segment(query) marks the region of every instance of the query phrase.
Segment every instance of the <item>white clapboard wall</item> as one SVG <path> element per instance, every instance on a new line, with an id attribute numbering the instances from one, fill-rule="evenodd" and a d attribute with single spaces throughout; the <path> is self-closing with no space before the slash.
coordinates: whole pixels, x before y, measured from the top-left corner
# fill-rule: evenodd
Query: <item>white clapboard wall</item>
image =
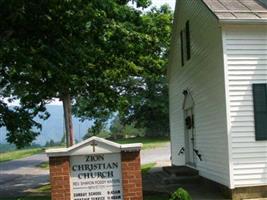
<path id="1" fill-rule="evenodd" d="M 184 97 L 182 93 L 184 89 L 189 89 L 195 102 L 195 107 L 194 109 L 195 115 L 196 139 L 195 137 L 196 147 L 202 155 L 203 161 L 196 160 L 196 167 L 199 171 L 200 175 L 212 180 L 230 187 L 230 183 L 228 150 L 227 126 L 225 101 L 224 72 L 222 38 L 222 32 L 217 20 L 214 16 L 201 1 L 188 1 L 178 0 L 177 4 L 171 49 L 168 72 L 169 80 L 170 115 L 171 133 L 172 163 L 175 165 L 185 165 L 185 155 L 178 156 L 179 149 L 184 146 L 184 121 L 182 108 Z M 191 44 L 191 59 L 185 62 L 185 66 L 181 67 L 180 36 L 180 30 L 184 28 L 187 20 L 190 22 Z"/>
<path id="2" fill-rule="evenodd" d="M 267 141 L 255 141 L 254 115 L 253 108 L 253 104 L 252 83 L 267 83 L 267 25 L 239 25 L 234 26 L 224 26 L 223 37 L 225 61 L 227 104 L 229 128 L 230 144 L 232 183 L 234 187 L 238 187 L 254 185 L 267 185 Z"/>

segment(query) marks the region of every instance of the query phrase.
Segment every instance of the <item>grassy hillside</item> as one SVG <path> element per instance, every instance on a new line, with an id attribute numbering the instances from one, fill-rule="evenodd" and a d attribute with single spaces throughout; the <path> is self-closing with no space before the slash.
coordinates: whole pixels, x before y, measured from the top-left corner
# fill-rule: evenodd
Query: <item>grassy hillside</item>
<path id="1" fill-rule="evenodd" d="M 43 151 L 43 149 L 41 148 L 35 148 L 31 149 L 18 150 L 2 153 L 0 153 L 0 162 L 2 162 L 18 159 L 28 157 L 35 154 L 42 153 Z"/>

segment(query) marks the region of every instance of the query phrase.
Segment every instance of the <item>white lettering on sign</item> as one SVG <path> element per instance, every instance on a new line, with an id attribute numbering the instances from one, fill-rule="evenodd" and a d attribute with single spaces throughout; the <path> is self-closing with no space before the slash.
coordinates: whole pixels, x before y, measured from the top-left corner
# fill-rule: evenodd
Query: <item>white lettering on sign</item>
<path id="1" fill-rule="evenodd" d="M 123 200 L 122 184 L 121 173 L 121 156 L 118 152 L 117 154 L 104 154 L 98 155 L 76 156 L 71 156 L 71 172 L 72 188 L 73 200 Z"/>

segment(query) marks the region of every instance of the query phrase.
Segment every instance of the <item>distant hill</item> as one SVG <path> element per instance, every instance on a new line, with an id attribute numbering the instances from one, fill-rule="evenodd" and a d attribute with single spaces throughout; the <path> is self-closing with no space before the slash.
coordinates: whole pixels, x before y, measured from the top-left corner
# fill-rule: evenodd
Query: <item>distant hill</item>
<path id="1" fill-rule="evenodd" d="M 44 121 L 44 120 L 37 119 L 38 122 L 42 124 L 42 129 L 41 133 L 34 142 L 34 143 L 38 144 L 43 145 L 48 141 L 53 140 L 56 142 L 60 141 L 63 135 L 64 131 L 63 107 L 60 105 L 49 105 L 48 104 L 47 109 L 50 114 L 50 115 L 49 119 Z M 87 120 L 83 122 L 79 121 L 79 119 L 75 117 L 73 117 L 73 122 L 75 137 L 76 140 L 80 141 L 87 131 L 87 129 L 91 127 L 93 123 L 93 121 L 91 121 Z M 6 129 L 1 127 L 0 132 L 0 144 L 5 144 L 6 142 Z"/>
<path id="2" fill-rule="evenodd" d="M 11 151 L 16 149 L 16 146 L 12 144 L 1 144 L 0 142 L 0 153 L 5 152 Z"/>

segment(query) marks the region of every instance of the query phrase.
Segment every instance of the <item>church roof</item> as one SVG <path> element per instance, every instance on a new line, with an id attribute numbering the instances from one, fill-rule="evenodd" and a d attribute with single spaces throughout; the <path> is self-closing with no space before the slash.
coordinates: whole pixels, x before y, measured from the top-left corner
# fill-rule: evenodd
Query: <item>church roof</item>
<path id="1" fill-rule="evenodd" d="M 252 20 L 261 21 L 266 21 L 267 19 L 267 0 L 203 0 L 203 1 L 207 6 L 215 15 L 219 20 L 239 20 L 248 21 Z"/>

